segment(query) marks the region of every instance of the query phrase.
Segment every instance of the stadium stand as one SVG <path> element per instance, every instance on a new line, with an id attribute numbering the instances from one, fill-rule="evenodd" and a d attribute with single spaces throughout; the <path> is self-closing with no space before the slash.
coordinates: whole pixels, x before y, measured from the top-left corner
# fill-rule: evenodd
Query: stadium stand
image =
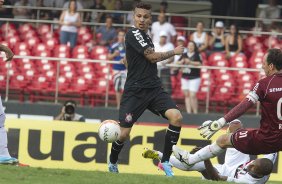
<path id="1" fill-rule="evenodd" d="M 34 102 L 44 100 L 53 101 L 57 92 L 60 99 L 75 98 L 80 102 L 80 105 L 92 105 L 90 106 L 110 104 L 115 105 L 115 98 L 112 79 L 112 73 L 111 64 L 104 62 L 97 62 L 107 60 L 108 47 L 99 45 L 100 34 L 96 34 L 96 42 L 93 46 L 93 40 L 92 27 L 85 25 L 79 28 L 78 33 L 78 44 L 72 51 L 68 45 L 60 45 L 58 32 L 52 24 L 42 23 L 38 24 L 24 23 L 17 27 L 13 23 L 9 22 L 1 25 L 0 29 L 1 35 L 0 40 L 1 44 L 7 45 L 19 56 L 31 56 L 52 57 L 63 58 L 59 60 L 55 60 L 43 58 L 39 59 L 30 59 L 26 57 L 18 58 L 14 59 L 11 63 L 8 71 L 8 66 L 0 57 L 0 64 L 6 66 L 0 68 L 0 81 L 1 93 L 6 86 L 7 73 L 9 76 L 9 98 L 21 101 L 27 100 Z M 207 103 L 216 104 L 208 108 L 211 110 L 221 111 L 223 106 L 230 106 L 240 101 L 253 86 L 253 82 L 257 80 L 262 75 L 256 69 L 260 69 L 262 65 L 262 58 L 267 48 L 277 47 L 281 48 L 281 41 L 278 37 L 261 35 L 256 35 L 248 33 L 244 35 L 243 43 L 244 52 L 227 59 L 224 53 L 214 53 L 208 56 L 206 53 L 202 53 L 203 63 L 204 66 L 201 71 L 201 85 L 197 96 L 200 102 L 199 107 L 203 112 L 206 107 Z M 171 16 L 171 21 L 177 29 L 178 35 L 183 35 L 187 38 L 193 28 L 192 26 L 185 28 L 189 23 L 189 17 L 182 16 Z M 183 100 L 184 96 L 181 90 L 180 85 L 181 71 L 176 77 L 172 77 L 173 97 L 180 106 L 184 104 Z M 69 61 L 64 58 L 73 58 L 77 61 Z M 95 60 L 95 62 L 86 62 L 87 59 Z"/>

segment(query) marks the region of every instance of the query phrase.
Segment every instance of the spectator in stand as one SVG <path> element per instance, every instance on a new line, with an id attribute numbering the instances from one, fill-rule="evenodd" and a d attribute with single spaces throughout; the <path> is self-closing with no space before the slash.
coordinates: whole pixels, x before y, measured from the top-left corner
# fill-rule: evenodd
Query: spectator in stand
<path id="1" fill-rule="evenodd" d="M 158 21 L 154 22 L 152 25 L 151 31 L 153 43 L 159 43 L 160 37 L 160 33 L 161 31 L 165 31 L 167 34 L 167 41 L 173 43 L 175 42 L 175 38 L 177 35 L 176 31 L 173 25 L 166 21 L 166 17 L 164 13 L 160 13 L 158 17 Z"/>
<path id="2" fill-rule="evenodd" d="M 60 33 L 60 44 L 67 44 L 68 42 L 70 43 L 70 47 L 73 48 L 76 46 L 77 40 L 77 35 L 78 27 L 82 26 L 81 25 L 81 19 L 80 15 L 77 11 L 76 2 L 75 0 L 70 0 L 69 6 L 68 10 L 63 11 L 60 17 L 61 32 Z"/>
<path id="3" fill-rule="evenodd" d="M 92 11 L 94 12 L 88 12 L 86 15 L 86 19 L 84 19 L 88 22 L 96 22 L 98 23 L 105 22 L 106 16 L 106 14 L 102 12 L 98 12 Z M 94 5 L 89 8 L 89 9 L 102 10 L 106 10 L 105 6 L 102 4 L 102 0 L 94 0 Z"/>
<path id="4" fill-rule="evenodd" d="M 176 42 L 176 46 L 185 46 L 186 40 L 187 39 L 183 36 L 177 36 Z M 177 76 L 179 69 L 178 67 L 172 67 L 171 70 L 171 76 Z M 173 64 L 177 64 L 182 56 L 183 55 L 175 55 L 174 58 Z M 187 49 L 185 47 L 184 49 L 184 53 L 187 53 Z"/>
<path id="5" fill-rule="evenodd" d="M 167 59 L 157 63 L 158 74 L 162 82 L 162 85 L 164 89 L 170 96 L 172 92 L 171 83 L 170 72 L 170 68 L 165 65 L 173 62 L 174 61 L 174 57 L 171 57 Z M 160 37 L 159 42 L 154 43 L 155 48 L 155 52 L 164 52 L 169 51 L 174 49 L 174 45 L 170 42 L 167 40 L 168 36 L 168 35 L 165 31 L 161 31 L 159 35 Z"/>
<path id="6" fill-rule="evenodd" d="M 111 45 L 114 41 L 116 37 L 116 29 L 112 26 L 113 22 L 112 21 L 112 17 L 108 16 L 106 19 L 106 24 L 105 26 L 101 26 L 95 31 L 94 32 L 94 38 L 93 36 L 94 42 L 97 42 L 96 37 L 98 33 L 102 34 L 100 42 L 97 44 L 107 46 Z"/>
<path id="7" fill-rule="evenodd" d="M 167 13 L 168 5 L 169 4 L 165 1 L 163 1 L 160 3 L 160 7 L 159 12 L 162 13 Z"/>
<path id="8" fill-rule="evenodd" d="M 17 7 L 19 6 L 31 6 L 31 4 L 27 1 L 29 0 L 18 0 L 14 5 L 13 14 L 15 19 L 30 19 L 31 11 L 30 9 L 22 8 Z"/>
<path id="9" fill-rule="evenodd" d="M 78 11 L 82 10 L 84 8 L 81 2 L 76 0 L 76 4 L 77 10 Z M 63 8 L 67 9 L 68 8 L 70 3 L 72 0 L 68 0 L 70 1 L 65 2 L 63 6 Z"/>
<path id="10" fill-rule="evenodd" d="M 169 4 L 165 1 L 161 1 L 158 9 L 155 10 L 155 12 L 163 13 L 167 13 L 168 5 Z M 153 15 L 152 18 L 153 22 L 157 21 L 158 20 L 158 16 L 157 15 Z"/>
<path id="11" fill-rule="evenodd" d="M 182 71 L 181 88 L 183 91 L 185 98 L 185 104 L 187 113 L 192 113 L 197 114 L 198 112 L 198 102 L 197 97 L 196 95 L 199 89 L 201 81 L 200 74 L 200 69 L 198 68 L 194 68 L 185 67 Z M 196 44 L 194 41 L 189 41 L 188 45 L 187 46 L 188 52 L 183 54 L 182 58 L 180 59 L 179 64 L 185 65 L 196 66 L 201 66 L 202 64 L 202 60 Z"/>
<path id="12" fill-rule="evenodd" d="M 32 19 L 48 20 L 51 19 L 51 12 L 48 10 L 41 10 L 33 9 L 32 12 Z M 39 7 L 45 7 L 43 3 L 43 0 L 37 0 L 36 3 L 36 5 L 34 6 Z"/>
<path id="13" fill-rule="evenodd" d="M 133 11 L 130 11 L 127 15 L 127 23 L 131 25 L 134 25 L 133 18 Z M 142 1 L 140 0 L 134 0 L 132 4 L 132 9 L 134 9 L 137 3 Z"/>
<path id="14" fill-rule="evenodd" d="M 44 0 L 44 5 L 47 7 L 62 8 L 63 8 L 63 6 L 66 1 L 67 0 Z M 60 18 L 61 12 L 62 11 L 57 10 L 53 10 L 52 13 L 52 18 L 55 18 L 53 19 L 58 20 L 59 16 Z"/>
<path id="15" fill-rule="evenodd" d="M 114 10 L 116 0 L 103 0 L 103 4 L 107 10 Z"/>
<path id="16" fill-rule="evenodd" d="M 198 48 L 198 51 L 201 52 L 206 51 L 206 50 L 208 46 L 208 34 L 203 30 L 204 28 L 204 23 L 202 21 L 198 21 L 196 26 L 196 30 L 195 32 L 191 34 L 190 39 L 190 40 L 195 42 Z"/>
<path id="17" fill-rule="evenodd" d="M 262 26 L 264 30 L 268 31 L 274 26 L 273 24 L 275 23 L 270 20 L 265 20 L 268 19 L 279 19 L 280 17 L 281 10 L 280 9 L 278 6 L 278 4 L 277 0 L 268 0 L 268 5 L 260 11 L 259 18 L 263 18 L 266 19 L 262 21 Z"/>
<path id="18" fill-rule="evenodd" d="M 221 21 L 217 21 L 213 30 L 212 35 L 211 33 L 211 38 L 209 42 L 209 46 L 211 47 L 211 53 L 216 52 L 221 52 L 225 51 L 225 42 L 224 27 L 224 23 Z"/>
<path id="19" fill-rule="evenodd" d="M 230 34 L 226 36 L 225 45 L 226 57 L 229 58 L 236 54 L 240 53 L 242 50 L 243 40 L 242 42 L 242 37 L 240 36 L 238 28 L 234 24 L 230 26 Z"/>
<path id="20" fill-rule="evenodd" d="M 3 18 L 13 18 L 13 16 L 12 9 L 10 8 L 5 8 L 1 6 L 0 7 L 0 17 Z M 9 1 L 11 0 L 5 0 L 3 4 L 4 5 L 11 5 L 13 4 Z M 0 21 L 0 26 L 6 22 L 4 21 Z"/>
<path id="21" fill-rule="evenodd" d="M 124 23 L 124 19 L 125 15 L 126 14 L 120 13 L 118 11 L 122 11 L 123 3 L 123 1 L 121 0 L 117 0 L 115 1 L 115 5 L 114 9 L 116 12 L 111 14 L 112 18 L 113 18 L 113 22 L 118 24 L 122 24 Z"/>
<path id="22" fill-rule="evenodd" d="M 118 64 L 114 64 L 112 65 L 113 69 L 113 74 L 114 87 L 116 94 L 117 107 L 119 110 L 120 104 L 121 96 L 123 92 L 127 74 L 126 68 L 122 61 L 125 57 L 125 44 L 124 46 L 125 31 L 121 30 L 119 32 L 118 31 L 117 42 L 111 45 L 110 50 L 110 54 L 108 54 L 108 59 L 111 60 L 117 61 L 121 62 Z"/>

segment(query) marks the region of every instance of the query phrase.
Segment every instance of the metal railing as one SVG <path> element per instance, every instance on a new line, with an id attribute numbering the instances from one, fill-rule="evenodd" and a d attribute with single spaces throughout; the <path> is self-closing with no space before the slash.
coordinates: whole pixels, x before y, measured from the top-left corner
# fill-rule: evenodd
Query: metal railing
<path id="1" fill-rule="evenodd" d="M 178 16 L 185 17 L 187 20 L 187 27 L 174 27 L 178 30 L 189 31 L 195 31 L 195 25 L 192 25 L 191 19 L 196 19 L 207 20 L 211 22 L 212 28 L 206 28 L 203 30 L 207 31 L 211 31 L 215 22 L 216 19 L 227 20 L 250 21 L 254 21 L 255 23 L 254 31 L 246 30 L 240 30 L 240 33 L 245 34 L 251 34 L 268 35 L 281 36 L 282 34 L 282 33 L 273 32 L 257 31 L 259 27 L 259 22 L 264 20 L 268 20 L 281 23 L 282 19 L 269 19 L 257 18 L 243 17 L 223 16 L 207 15 L 189 14 L 167 13 L 166 12 L 166 17 L 167 15 L 169 21 L 171 21 L 171 17 L 174 16 Z M 58 21 L 54 21 L 50 20 L 50 21 L 23 19 L 18 19 L 18 20 L 11 18 L 0 18 L 0 21 L 14 22 L 33 23 L 37 23 L 58 24 Z M 16 6 L 3 6 L 6 8 L 22 8 L 27 9 L 36 10 L 40 12 L 42 10 L 57 11 L 61 11 L 66 10 L 62 8 L 48 7 L 38 7 L 20 6 L 14 7 Z M 84 13 L 95 12 L 100 13 L 98 12 L 109 13 L 121 13 L 126 17 L 133 11 L 119 11 L 111 10 L 83 9 L 78 12 Z M 82 25 L 89 26 L 96 26 L 105 25 L 105 23 L 87 22 L 83 22 Z M 132 26 L 133 25 L 127 24 L 125 17 L 123 24 L 113 24 L 114 27 L 124 27 L 124 28 Z M 157 15 L 160 13 L 153 12 L 152 15 Z"/>
<path id="2" fill-rule="evenodd" d="M 68 58 L 48 57 L 26 56 L 21 56 L 17 55 L 13 57 L 15 58 L 13 59 L 20 59 L 41 60 L 46 60 L 53 61 L 57 62 L 56 73 L 56 79 L 55 83 L 56 81 L 56 87 L 54 97 L 54 103 L 58 103 L 59 95 L 60 94 L 59 87 L 59 82 L 60 66 L 60 62 L 64 61 L 73 62 L 81 62 L 81 59 Z M 167 66 L 175 68 L 186 68 L 184 67 L 195 68 L 206 69 L 210 73 L 214 70 L 239 71 L 254 72 L 259 74 L 260 76 L 261 69 L 241 68 L 226 67 L 210 66 L 194 66 L 184 65 L 168 64 Z M 105 100 L 104 98 L 105 103 L 104 106 L 108 108 L 109 102 L 109 96 L 110 80 L 111 80 L 109 76 L 111 75 L 110 70 L 107 70 L 106 76 L 106 85 Z M 113 63 L 114 64 L 120 63 L 116 61 L 104 60 L 83 59 L 83 62 L 96 63 L 102 63 L 106 64 L 106 65 L 109 69 Z M 7 74 L 6 81 L 6 88 L 5 101 L 9 101 L 10 85 L 9 81 L 10 79 L 10 74 L 9 70 L 11 68 L 9 64 L 7 70 L 6 76 Z M 209 80 L 209 84 L 206 97 L 205 104 L 205 113 L 209 113 L 210 103 L 210 87 L 211 82 Z M 257 106 L 256 115 L 260 114 L 259 113 L 259 106 Z"/>

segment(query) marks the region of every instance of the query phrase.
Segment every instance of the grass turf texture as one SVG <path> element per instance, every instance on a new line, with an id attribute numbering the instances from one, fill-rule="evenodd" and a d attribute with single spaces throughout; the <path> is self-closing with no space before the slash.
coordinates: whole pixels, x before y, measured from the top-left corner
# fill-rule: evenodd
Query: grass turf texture
<path id="1" fill-rule="evenodd" d="M 0 182 L 2 184 L 19 184 L 17 183 L 26 184 L 59 184 L 63 183 L 72 184 L 94 184 L 109 184 L 107 183 L 116 184 L 155 184 L 159 183 L 164 184 L 181 184 L 188 183 L 197 184 L 220 183 L 225 183 L 227 182 L 222 182 L 204 181 L 199 178 L 193 177 L 188 177 L 178 176 L 173 178 L 169 178 L 164 176 L 147 175 L 137 174 L 114 174 L 106 172 L 97 172 L 69 170 L 53 169 L 34 168 L 24 167 L 9 166 L 5 165 L 0 165 L 0 169 L 1 173 Z M 270 184 L 277 184 L 282 182 L 267 182 Z"/>

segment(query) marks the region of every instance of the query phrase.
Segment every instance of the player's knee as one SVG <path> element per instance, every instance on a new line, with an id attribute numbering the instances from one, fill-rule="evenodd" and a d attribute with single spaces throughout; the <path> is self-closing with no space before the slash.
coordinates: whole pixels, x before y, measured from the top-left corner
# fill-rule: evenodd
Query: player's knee
<path id="1" fill-rule="evenodd" d="M 230 137 L 226 134 L 222 135 L 216 140 L 217 145 L 222 148 L 228 148 L 230 144 Z"/>
<path id="2" fill-rule="evenodd" d="M 171 124 L 176 126 L 180 126 L 183 119 L 183 118 L 179 110 L 175 109 L 170 109 L 166 112 L 166 116 L 169 120 Z"/>
<path id="3" fill-rule="evenodd" d="M 130 129 L 125 128 L 127 129 L 122 128 L 121 131 L 120 137 L 119 140 L 123 142 L 127 140 L 129 138 L 130 134 Z"/>

